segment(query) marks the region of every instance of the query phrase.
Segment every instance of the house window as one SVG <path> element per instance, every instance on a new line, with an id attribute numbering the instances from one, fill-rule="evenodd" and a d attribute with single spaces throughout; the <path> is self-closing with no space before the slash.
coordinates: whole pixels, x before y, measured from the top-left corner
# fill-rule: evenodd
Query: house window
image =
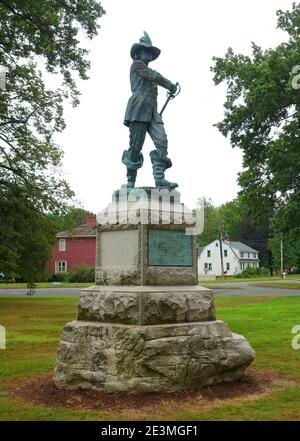
<path id="1" fill-rule="evenodd" d="M 67 262 L 65 261 L 56 261 L 55 264 L 55 273 L 67 272 Z"/>
<path id="2" fill-rule="evenodd" d="M 213 270 L 212 269 L 212 263 L 209 263 L 209 271 Z"/>
<path id="3" fill-rule="evenodd" d="M 240 254 L 243 259 L 244 256 L 244 252 L 241 252 Z"/>
<path id="4" fill-rule="evenodd" d="M 211 252 L 209 249 L 207 252 L 207 257 L 211 257 Z"/>
<path id="5" fill-rule="evenodd" d="M 216 243 L 216 247 L 220 246 L 219 245 L 217 241 Z"/>
<path id="6" fill-rule="evenodd" d="M 204 269 L 208 270 L 207 269 L 208 267 L 208 263 L 204 263 Z"/>
<path id="7" fill-rule="evenodd" d="M 250 258 L 250 253 L 248 253 L 248 258 Z"/>
<path id="8" fill-rule="evenodd" d="M 226 263 L 226 270 L 230 270 L 230 263 Z"/>
<path id="9" fill-rule="evenodd" d="M 228 255 L 228 251 L 226 250 L 224 250 L 224 257 L 227 257 Z"/>
<path id="10" fill-rule="evenodd" d="M 66 251 L 66 239 L 59 239 L 59 251 Z"/>

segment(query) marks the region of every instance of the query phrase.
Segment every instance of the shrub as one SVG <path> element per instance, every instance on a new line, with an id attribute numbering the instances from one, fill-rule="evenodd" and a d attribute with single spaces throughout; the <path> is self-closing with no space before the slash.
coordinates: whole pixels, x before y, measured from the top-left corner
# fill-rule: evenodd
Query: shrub
<path id="1" fill-rule="evenodd" d="M 72 269 L 74 270 L 72 270 L 69 274 L 69 279 L 68 277 L 69 282 L 79 282 L 83 283 L 85 282 L 89 282 L 93 283 L 95 280 L 95 268 L 91 268 L 84 264 L 82 264 Z"/>
<path id="2" fill-rule="evenodd" d="M 237 275 L 235 277 L 240 278 L 263 277 L 271 275 L 269 271 L 266 267 L 254 268 L 249 267 L 247 268 Z"/>
<path id="3" fill-rule="evenodd" d="M 66 272 L 60 272 L 62 273 L 53 274 L 48 277 L 48 282 L 64 282 L 68 281 L 68 273 Z"/>

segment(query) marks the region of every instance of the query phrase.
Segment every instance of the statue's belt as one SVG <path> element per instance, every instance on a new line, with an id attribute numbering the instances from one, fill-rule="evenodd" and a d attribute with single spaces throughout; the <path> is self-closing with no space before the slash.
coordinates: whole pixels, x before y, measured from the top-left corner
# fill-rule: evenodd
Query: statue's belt
<path id="1" fill-rule="evenodd" d="M 157 96 L 156 92 L 155 94 L 140 93 L 138 92 L 134 92 L 133 91 L 132 96 L 146 96 L 152 98 L 156 98 Z"/>

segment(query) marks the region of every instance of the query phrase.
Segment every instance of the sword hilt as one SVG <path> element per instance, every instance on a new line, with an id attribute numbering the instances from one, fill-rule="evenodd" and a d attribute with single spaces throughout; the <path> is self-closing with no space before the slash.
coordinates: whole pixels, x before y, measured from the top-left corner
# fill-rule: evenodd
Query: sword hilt
<path id="1" fill-rule="evenodd" d="M 169 95 L 170 99 L 173 99 L 180 93 L 181 89 L 181 88 L 178 82 L 177 81 L 175 85 L 175 89 L 177 92 L 175 94 L 171 92 L 168 92 L 168 97 Z"/>
<path id="2" fill-rule="evenodd" d="M 175 85 L 175 90 L 177 90 L 176 94 L 175 94 L 170 91 L 167 94 L 167 99 L 163 107 L 159 113 L 161 116 L 164 111 L 167 105 L 171 99 L 173 99 L 180 93 L 181 89 L 181 88 L 178 82 Z M 178 87 L 178 91 L 177 89 Z"/>

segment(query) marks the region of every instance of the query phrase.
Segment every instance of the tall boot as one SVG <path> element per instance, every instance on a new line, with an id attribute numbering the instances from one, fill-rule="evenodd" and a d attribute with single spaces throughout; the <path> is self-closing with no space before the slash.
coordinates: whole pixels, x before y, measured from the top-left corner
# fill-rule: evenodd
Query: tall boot
<path id="1" fill-rule="evenodd" d="M 127 187 L 132 188 L 136 187 L 135 186 L 135 183 L 137 175 L 137 170 L 132 170 L 128 168 L 127 169 L 127 175 L 126 173 L 127 179 Z"/>
<path id="2" fill-rule="evenodd" d="M 143 156 L 141 152 L 138 153 L 138 159 L 134 161 L 132 159 L 132 150 L 128 149 L 130 150 L 124 150 L 122 157 L 122 162 L 126 165 L 127 169 L 127 186 L 130 188 L 134 188 L 136 179 L 137 173 L 138 168 L 142 167 L 143 163 Z"/>
<path id="3" fill-rule="evenodd" d="M 172 164 L 169 158 L 166 158 L 162 159 L 159 154 L 158 150 L 153 150 L 155 151 L 150 152 L 150 156 L 152 164 L 153 170 L 153 174 L 155 181 L 155 187 L 166 188 L 170 190 L 171 190 L 179 186 L 177 183 L 170 182 L 165 179 L 165 170 L 170 167 L 171 167 Z"/>

